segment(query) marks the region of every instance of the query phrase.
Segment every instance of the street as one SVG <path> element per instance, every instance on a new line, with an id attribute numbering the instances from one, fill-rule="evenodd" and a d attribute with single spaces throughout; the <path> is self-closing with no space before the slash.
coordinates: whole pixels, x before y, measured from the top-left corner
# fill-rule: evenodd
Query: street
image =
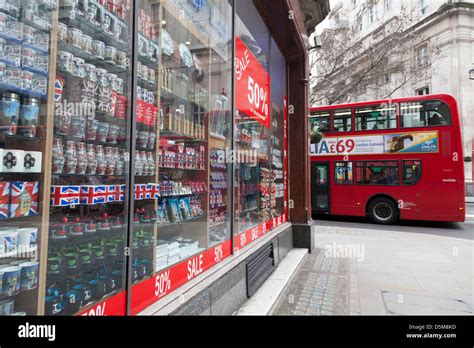
<path id="1" fill-rule="evenodd" d="M 405 221 L 393 226 L 383 226 L 371 224 L 367 219 L 342 217 L 317 217 L 314 229 L 316 244 L 316 250 L 308 256 L 296 274 L 274 311 L 274 315 L 375 315 L 392 314 L 405 315 L 442 314 L 464 315 L 473 313 L 474 264 L 473 251 L 474 227 L 474 204 L 467 204 L 467 221 L 463 223 L 413 222 Z"/>

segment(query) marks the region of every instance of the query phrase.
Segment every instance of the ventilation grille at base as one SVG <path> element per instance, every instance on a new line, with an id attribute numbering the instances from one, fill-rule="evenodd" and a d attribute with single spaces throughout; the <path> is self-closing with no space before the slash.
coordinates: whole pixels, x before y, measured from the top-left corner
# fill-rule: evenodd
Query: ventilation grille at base
<path id="1" fill-rule="evenodd" d="M 274 257 L 273 244 L 271 243 L 261 249 L 247 260 L 246 266 L 247 278 L 247 296 L 250 298 L 270 275 L 275 269 L 275 261 Z"/>

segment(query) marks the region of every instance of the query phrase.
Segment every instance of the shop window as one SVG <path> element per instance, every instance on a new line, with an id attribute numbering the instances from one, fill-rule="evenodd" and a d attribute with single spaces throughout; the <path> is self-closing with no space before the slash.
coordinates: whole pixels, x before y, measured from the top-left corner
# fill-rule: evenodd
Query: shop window
<path id="1" fill-rule="evenodd" d="M 389 186 L 394 186 L 399 185 L 399 171 L 398 162 L 394 161 L 374 161 L 372 162 L 356 162 L 356 179 L 358 185 L 366 185 Z"/>
<path id="2" fill-rule="evenodd" d="M 435 100 L 430 100 L 430 101 L 402 103 L 401 105 L 402 127 L 408 128 L 413 127 L 443 126 L 452 124 L 451 114 L 448 105 L 441 101 Z"/>
<path id="3" fill-rule="evenodd" d="M 350 109 L 347 109 L 343 110 L 335 110 L 334 113 L 334 132 L 348 132 L 352 131 L 352 110 Z"/>
<path id="4" fill-rule="evenodd" d="M 417 184 L 420 180 L 422 176 L 422 163 L 421 161 L 413 160 L 414 161 L 411 160 L 407 161 L 402 161 L 403 169 L 403 185 L 407 186 L 411 186 Z"/>
<path id="5" fill-rule="evenodd" d="M 115 301 L 115 306 L 107 308 L 103 315 L 125 315 L 126 306 L 124 292 L 126 288 L 126 256 L 123 252 L 127 245 L 130 214 L 127 201 L 128 193 L 133 191 L 129 184 L 129 162 L 132 140 L 131 119 L 131 101 L 133 92 L 132 63 L 133 35 L 133 7 L 104 7 L 97 2 L 77 1 L 61 1 L 59 7 L 59 22 L 52 23 L 59 35 L 50 39 L 49 60 L 55 55 L 59 58 L 53 73 L 56 77 L 54 95 L 49 95 L 48 99 L 54 112 L 54 129 L 41 128 L 53 133 L 52 161 L 45 170 L 52 170 L 51 181 L 40 187 L 39 192 L 51 191 L 49 213 L 49 231 L 43 229 L 41 238 L 48 238 L 48 248 L 46 278 L 46 295 L 44 299 L 44 315 L 80 315 L 102 301 Z M 134 157 L 141 164 L 140 175 L 151 175 L 155 173 L 156 118 L 152 112 L 146 124 L 141 117 L 137 119 L 140 148 Z M 141 67 L 140 73 L 150 86 L 157 81 L 157 44 L 153 47 L 154 37 L 148 35 L 141 40 L 141 53 L 145 51 L 154 62 Z M 153 255 L 153 232 L 146 228 L 141 234 L 134 251 Z M 153 110 L 158 104 L 151 87 L 140 89 L 139 97 L 144 106 Z M 35 14 L 47 13 L 47 1 L 32 1 L 24 13 L 31 12 Z M 134 267 L 134 274 L 142 278 L 153 271 L 152 261 Z M 148 210 L 143 212 L 143 216 L 151 216 Z M 29 22 L 40 22 L 36 17 Z"/>
<path id="6" fill-rule="evenodd" d="M 336 184 L 341 185 L 352 185 L 353 183 L 353 162 L 335 162 L 335 180 Z"/>
<path id="7" fill-rule="evenodd" d="M 310 119 L 311 121 L 311 126 L 313 130 L 316 126 L 318 128 L 320 132 L 325 133 L 329 133 L 330 131 L 330 113 L 329 111 L 325 111 L 323 112 L 317 112 L 311 113 Z"/>
<path id="8" fill-rule="evenodd" d="M 371 107 L 359 108 L 355 110 L 356 131 L 371 130 L 380 130 L 393 129 L 397 128 L 397 105 L 385 105 L 375 106 Z"/>

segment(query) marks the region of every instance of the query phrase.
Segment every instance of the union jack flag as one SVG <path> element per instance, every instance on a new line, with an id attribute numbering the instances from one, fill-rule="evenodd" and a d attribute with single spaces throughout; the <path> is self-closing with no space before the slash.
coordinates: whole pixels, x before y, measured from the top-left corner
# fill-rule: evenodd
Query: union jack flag
<path id="1" fill-rule="evenodd" d="M 64 80 L 59 78 L 55 80 L 55 94 L 54 99 L 56 103 L 60 103 L 61 101 L 64 88 Z"/>
<path id="2" fill-rule="evenodd" d="M 25 216 L 33 216 L 38 215 L 39 186 L 39 182 L 12 182 L 11 185 L 11 195 L 10 214 L 10 218 Z"/>
<path id="3" fill-rule="evenodd" d="M 137 200 L 141 200 L 150 199 L 152 194 L 152 188 L 150 184 L 137 184 L 135 185 L 134 194 L 134 199 Z"/>
<path id="4" fill-rule="evenodd" d="M 100 185 L 96 186 L 81 186 L 81 199 L 80 197 L 81 204 L 88 205 L 93 205 L 104 204 L 110 202 L 110 196 L 114 196 L 111 192 L 111 186 L 107 185 Z"/>
<path id="5" fill-rule="evenodd" d="M 10 183 L 8 182 L 0 182 L 0 219 L 5 219 L 9 218 L 9 210 L 10 190 Z"/>
<path id="6" fill-rule="evenodd" d="M 160 196 L 160 185 L 158 184 L 150 184 L 151 186 L 151 198 L 154 199 L 158 199 Z"/>
<path id="7" fill-rule="evenodd" d="M 125 185 L 114 185 L 110 187 L 111 195 L 109 196 L 111 200 L 108 202 L 123 202 L 125 199 Z"/>
<path id="8" fill-rule="evenodd" d="M 76 205 L 80 204 L 81 186 L 51 186 L 51 206 L 67 206 Z"/>

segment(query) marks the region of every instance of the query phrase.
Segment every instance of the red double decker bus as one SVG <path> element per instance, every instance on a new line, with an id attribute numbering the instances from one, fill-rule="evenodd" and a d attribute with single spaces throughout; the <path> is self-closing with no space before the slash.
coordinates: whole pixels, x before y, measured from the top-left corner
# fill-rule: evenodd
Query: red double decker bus
<path id="1" fill-rule="evenodd" d="M 450 95 L 429 95 L 418 97 L 376 101 L 312 108 L 310 115 L 310 128 L 313 132 L 310 153 L 312 164 L 312 200 L 313 214 L 323 214 L 357 216 L 369 216 L 373 222 L 391 225 L 400 219 L 415 220 L 463 222 L 465 218 L 465 193 L 463 151 L 459 116 L 456 100 Z"/>

